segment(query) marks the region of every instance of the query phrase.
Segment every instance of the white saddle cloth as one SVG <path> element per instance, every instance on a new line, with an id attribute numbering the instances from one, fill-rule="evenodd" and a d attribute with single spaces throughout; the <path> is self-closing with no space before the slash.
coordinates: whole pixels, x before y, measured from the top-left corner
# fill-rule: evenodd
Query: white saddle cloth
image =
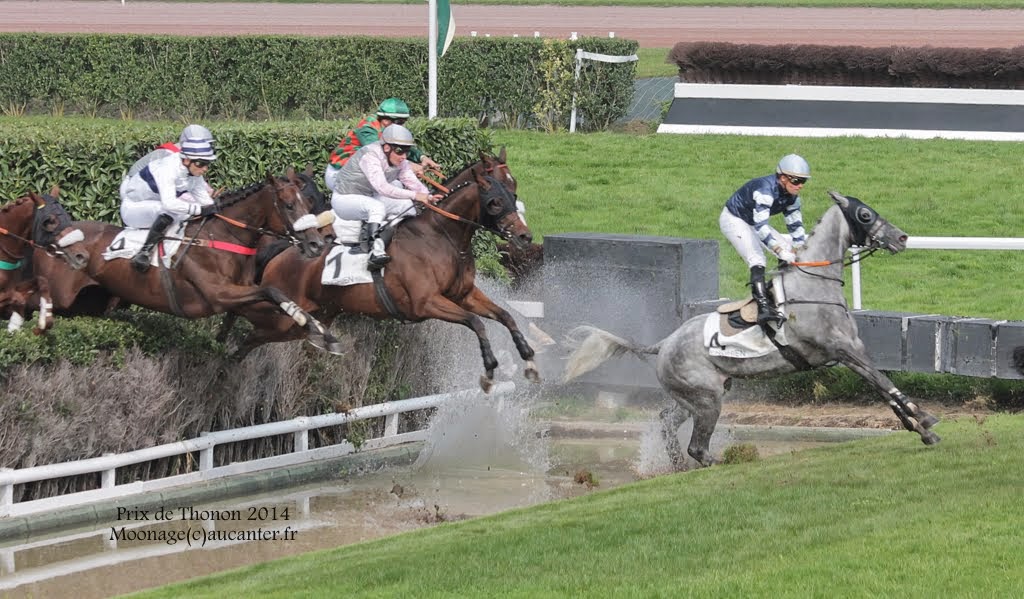
<path id="1" fill-rule="evenodd" d="M 320 282 L 324 285 L 345 286 L 373 282 L 372 276 L 367 268 L 369 254 L 360 252 L 358 246 L 333 245 L 325 261 Z M 354 250 L 361 253 L 352 253 Z"/>
<path id="2" fill-rule="evenodd" d="M 142 247 L 149 233 L 149 229 L 126 228 L 117 235 L 103 253 L 103 258 L 108 261 L 116 259 L 131 259 Z M 163 240 L 164 267 L 169 268 L 172 260 L 182 243 L 181 238 L 187 223 L 181 222 L 176 228 L 172 225 L 165 234 L 168 237 Z M 156 266 L 159 253 L 154 251 L 151 258 L 151 266 Z"/>
<path id="3" fill-rule="evenodd" d="M 720 323 L 722 315 L 715 313 L 710 313 L 705 321 L 703 332 L 704 345 L 710 355 L 737 358 L 753 358 L 763 356 L 779 350 L 764 333 L 760 326 L 752 326 L 728 337 L 721 332 Z M 785 335 L 785 327 L 781 327 L 776 334 L 776 340 L 783 345 L 788 345 Z"/>

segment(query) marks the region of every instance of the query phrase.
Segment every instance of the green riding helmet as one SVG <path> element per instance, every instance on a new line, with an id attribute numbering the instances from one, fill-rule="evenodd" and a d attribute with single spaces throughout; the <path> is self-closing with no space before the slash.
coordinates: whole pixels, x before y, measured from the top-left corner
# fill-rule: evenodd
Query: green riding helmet
<path id="1" fill-rule="evenodd" d="M 376 115 L 379 117 L 398 118 L 409 118 L 410 115 L 408 105 L 401 99 L 392 97 L 385 100 L 379 105 Z"/>

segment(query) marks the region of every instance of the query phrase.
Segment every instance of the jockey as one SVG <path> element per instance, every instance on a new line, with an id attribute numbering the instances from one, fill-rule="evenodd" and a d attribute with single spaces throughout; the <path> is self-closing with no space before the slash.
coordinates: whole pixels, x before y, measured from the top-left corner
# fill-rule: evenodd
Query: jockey
<path id="1" fill-rule="evenodd" d="M 779 161 L 775 174 L 752 179 L 736 191 L 728 201 L 720 216 L 720 229 L 750 268 L 750 280 L 752 295 L 758 306 L 758 324 L 776 321 L 781 325 L 784 321 L 783 314 L 769 303 L 766 290 L 764 246 L 769 249 L 783 262 L 794 262 L 796 250 L 806 243 L 806 234 L 803 226 L 799 193 L 811 175 L 808 162 L 796 154 L 788 154 Z M 789 235 L 783 235 L 769 225 L 769 216 L 782 212 Z"/>
<path id="2" fill-rule="evenodd" d="M 329 189 L 334 190 L 333 184 L 338 172 L 359 148 L 379 140 L 382 132 L 386 127 L 392 124 L 404 125 L 410 116 L 407 104 L 399 98 L 389 98 L 380 103 L 375 117 L 369 117 L 360 121 L 356 128 L 348 132 L 342 139 L 338 147 L 332 151 L 325 172 L 325 181 Z M 407 155 L 415 174 L 421 174 L 424 168 L 439 168 L 438 164 L 424 154 L 417 147 L 412 147 Z"/>
<path id="3" fill-rule="evenodd" d="M 406 157 L 415 143 L 412 133 L 402 125 L 392 124 L 384 129 L 380 140 L 361 147 L 343 167 L 339 169 L 335 178 L 331 202 L 332 208 L 339 218 L 347 220 L 360 220 L 364 222 L 364 237 L 368 240 L 370 255 L 367 268 L 377 271 L 390 261 L 391 257 L 386 254 L 384 241 L 378 236 L 383 220 L 410 213 L 414 201 L 425 203 L 431 202 L 433 198 L 423 184 L 416 177 Z M 403 186 L 394 185 L 399 181 Z"/>
<path id="4" fill-rule="evenodd" d="M 132 266 L 141 273 L 149 269 L 151 255 L 156 243 L 172 223 L 179 222 L 193 216 L 213 214 L 215 205 L 204 177 L 212 161 L 216 160 L 213 136 L 207 128 L 199 125 L 189 125 L 182 132 L 178 145 L 167 143 L 151 152 L 133 164 L 120 185 L 120 214 L 126 226 L 136 228 L 150 228 L 149 233 L 141 249 L 132 259 Z"/>

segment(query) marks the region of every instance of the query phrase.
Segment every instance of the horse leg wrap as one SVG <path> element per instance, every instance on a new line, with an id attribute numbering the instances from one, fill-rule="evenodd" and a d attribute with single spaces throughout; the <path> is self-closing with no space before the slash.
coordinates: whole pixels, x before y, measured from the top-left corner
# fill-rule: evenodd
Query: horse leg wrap
<path id="1" fill-rule="evenodd" d="M 287 301 L 280 304 L 281 309 L 295 321 L 300 327 L 304 327 L 307 323 L 307 319 L 305 314 L 298 305 L 291 301 Z"/>
<path id="2" fill-rule="evenodd" d="M 16 312 L 12 312 L 7 328 L 8 332 L 13 333 L 21 329 L 24 323 L 24 319 L 20 314 Z"/>
<path id="3" fill-rule="evenodd" d="M 44 298 L 40 297 L 39 301 L 38 318 L 38 326 L 40 330 L 45 330 L 46 326 L 46 323 L 51 311 L 51 304 Z"/>
<path id="4" fill-rule="evenodd" d="M 910 418 L 906 405 L 902 400 L 902 395 L 897 390 L 895 394 L 889 393 L 892 397 L 888 403 L 901 422 L 908 431 L 915 431 L 916 429 L 915 423 Z"/>

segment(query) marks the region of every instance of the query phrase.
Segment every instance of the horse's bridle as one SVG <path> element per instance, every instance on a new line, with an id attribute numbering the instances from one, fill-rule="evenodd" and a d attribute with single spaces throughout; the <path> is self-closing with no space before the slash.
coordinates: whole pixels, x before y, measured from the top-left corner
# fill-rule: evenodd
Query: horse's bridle
<path id="1" fill-rule="evenodd" d="M 44 245 L 37 242 L 33 239 L 25 238 L 11 232 L 7 228 L 0 227 L 0 234 L 18 241 L 19 247 L 28 247 L 38 249 L 55 258 L 64 256 L 65 252 L 52 244 Z M 0 245 L 0 251 L 12 258 L 15 262 L 7 262 L 0 259 L 0 270 L 14 270 L 22 266 L 26 253 L 22 253 L 19 257 L 15 252 Z M 35 221 L 41 213 L 36 211 L 42 210 L 55 198 L 43 193 L 43 198 L 48 201 L 41 205 L 34 206 L 33 231 L 37 226 Z M 66 216 L 66 212 L 62 211 L 54 216 L 57 220 L 60 227 L 65 229 L 71 226 L 70 218 Z M 61 218 L 62 213 L 65 218 Z"/>

